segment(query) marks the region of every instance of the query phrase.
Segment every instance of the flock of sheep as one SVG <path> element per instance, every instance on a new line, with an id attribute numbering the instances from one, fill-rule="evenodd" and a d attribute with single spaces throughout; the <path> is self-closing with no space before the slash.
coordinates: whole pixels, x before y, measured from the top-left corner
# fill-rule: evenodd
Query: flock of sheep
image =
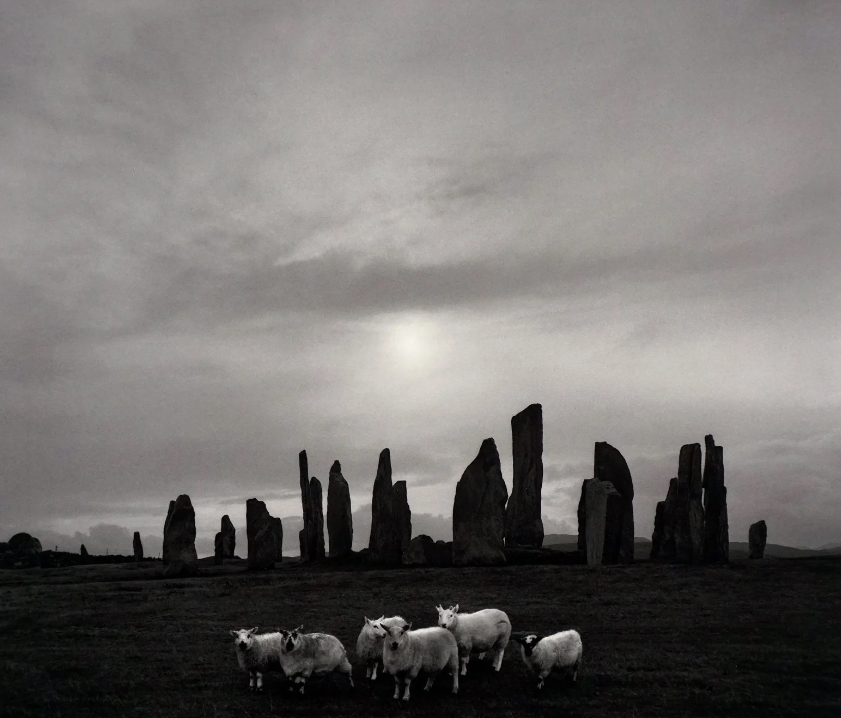
<path id="1" fill-rule="evenodd" d="M 500 671 L 505 649 L 512 635 L 511 624 L 505 612 L 497 609 L 486 609 L 471 613 L 460 613 L 458 604 L 445 609 L 438 605 L 438 627 L 411 630 L 412 624 L 399 616 L 371 620 L 366 617 L 356 645 L 357 656 L 366 664 L 366 678 L 376 680 L 378 667 L 382 663 L 382 672 L 394 675 L 395 685 L 394 699 L 400 699 L 401 683 L 405 686 L 403 701 L 409 700 L 411 682 L 422 670 L 427 676 L 426 691 L 430 690 L 437 675 L 448 667 L 452 675 L 452 693 L 458 693 L 460 675 L 465 675 L 471 652 L 478 652 L 480 659 L 491 652 L 494 670 Z M 312 675 L 336 672 L 345 674 L 353 688 L 352 668 L 343 645 L 335 636 L 322 633 L 302 633 L 303 627 L 258 635 L 257 628 L 232 630 L 239 666 L 250 674 L 249 690 L 263 690 L 263 671 L 280 669 L 290 681 L 289 690 L 304 693 L 306 680 Z M 537 679 L 537 688 L 542 690 L 545 678 L 556 668 L 570 673 L 574 682 L 582 657 L 582 642 L 577 630 L 566 630 L 544 637 L 531 632 L 515 636 L 514 640 L 520 644 L 523 661 Z"/>

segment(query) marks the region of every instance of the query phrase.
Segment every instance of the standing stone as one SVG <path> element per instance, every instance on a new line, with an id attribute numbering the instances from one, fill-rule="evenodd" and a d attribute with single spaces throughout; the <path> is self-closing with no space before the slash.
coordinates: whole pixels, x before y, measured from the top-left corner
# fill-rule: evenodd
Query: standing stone
<path id="1" fill-rule="evenodd" d="M 83 560 L 87 561 L 88 558 L 89 560 L 89 554 L 84 544 L 81 544 L 80 549 L 80 554 Z"/>
<path id="2" fill-rule="evenodd" d="M 703 560 L 707 563 L 727 563 L 729 559 L 729 532 L 726 497 L 727 491 L 724 482 L 723 447 L 715 445 L 713 435 L 706 435 L 705 440 L 705 455 L 703 479 L 704 499 L 704 527 Z"/>
<path id="3" fill-rule="evenodd" d="M 702 500 L 701 452 L 700 443 L 683 445 L 680 452 L 677 488 L 677 502 L 675 516 L 675 537 L 676 559 L 679 563 L 700 563 L 703 553 L 703 534 L 704 516 Z"/>
<path id="4" fill-rule="evenodd" d="M 247 564 L 249 569 L 265 569 L 272 568 L 276 562 L 281 562 L 283 534 L 281 518 L 271 517 L 264 502 L 251 497 L 246 503 L 246 532 L 248 548 L 248 555 Z"/>
<path id="5" fill-rule="evenodd" d="M 663 541 L 665 500 L 657 503 L 655 511 L 654 526 L 651 542 L 650 559 L 655 561 L 661 557 Z"/>
<path id="6" fill-rule="evenodd" d="M 196 530 L 195 521 L 195 513 L 189 496 L 185 494 L 179 496 L 175 501 L 171 501 L 164 529 L 163 554 L 163 573 L 164 577 L 177 576 L 191 576 L 196 574 L 198 570 L 198 560 L 195 545 Z"/>
<path id="7" fill-rule="evenodd" d="M 135 531 L 133 537 L 133 552 L 135 561 L 142 561 L 144 557 L 143 548 L 141 539 L 139 531 Z"/>
<path id="8" fill-rule="evenodd" d="M 352 553 L 353 533 L 351 503 L 348 483 L 342 474 L 340 462 L 335 460 L 330 470 L 328 485 L 327 506 L 327 524 L 329 540 L 329 557 L 334 558 L 344 556 Z"/>
<path id="9" fill-rule="evenodd" d="M 544 531 L 541 515 L 541 496 L 543 477 L 543 436 L 542 405 L 533 404 L 511 418 L 513 465 L 513 477 L 512 492 L 506 509 L 505 522 L 505 547 L 542 547 Z"/>
<path id="10" fill-rule="evenodd" d="M 507 488 L 502 477 L 498 451 L 493 438 L 484 439 L 476 458 L 467 467 L 457 485 L 453 508 L 453 564 L 458 565 L 493 565 L 506 563 L 504 551 L 505 509 L 508 496 Z"/>
<path id="11" fill-rule="evenodd" d="M 748 538 L 749 548 L 749 559 L 763 559 L 767 538 L 767 527 L 764 520 L 760 520 L 749 527 L 749 534 Z"/>
<path id="12" fill-rule="evenodd" d="M 633 507 L 634 489 L 631 474 L 626 461 L 620 452 L 614 447 L 606 442 L 596 442 L 594 453 L 594 478 L 600 481 L 610 483 L 621 497 L 622 501 L 610 500 L 607 509 L 605 528 L 604 564 L 622 563 L 632 563 L 634 555 L 634 528 Z"/>
<path id="13" fill-rule="evenodd" d="M 214 565 L 222 565 L 224 561 L 223 537 L 221 532 L 216 532 L 214 540 Z"/>
<path id="14" fill-rule="evenodd" d="M 221 549 L 222 559 L 231 559 L 235 557 L 236 539 L 236 530 L 228 515 L 222 515 L 220 530 L 222 544 Z"/>
<path id="15" fill-rule="evenodd" d="M 675 526 L 676 522 L 677 498 L 677 489 L 678 479 L 674 477 L 670 479 L 666 500 L 663 503 L 663 530 L 661 556 L 664 560 L 674 561 L 676 557 Z"/>
<path id="16" fill-rule="evenodd" d="M 300 552 L 302 561 L 315 561 L 325 558 L 324 539 L 324 522 L 322 504 L 322 494 L 321 485 L 317 478 L 313 477 L 309 479 L 307 458 L 306 451 L 300 451 L 299 456 L 299 479 L 301 491 L 303 518 L 303 527 L 299 533 Z"/>
<path id="17" fill-rule="evenodd" d="M 402 554 L 402 564 L 407 565 L 441 567 L 452 565 L 452 546 L 442 541 L 437 542 L 427 535 L 421 534 L 413 538 Z"/>
<path id="18" fill-rule="evenodd" d="M 608 540 L 615 543 L 617 537 L 607 532 L 608 524 L 608 516 L 612 517 L 614 524 L 618 525 L 616 517 L 622 517 L 623 498 L 610 482 L 595 479 L 584 480 L 578 509 L 579 523 L 579 549 L 584 552 L 588 566 L 601 565 L 605 560 L 608 549 Z"/>
<path id="19" fill-rule="evenodd" d="M 377 473 L 374 484 L 372 498 L 372 519 L 369 546 L 370 557 L 374 563 L 391 564 L 400 564 L 403 552 L 411 542 L 411 513 L 407 498 L 407 488 L 404 480 L 392 485 L 392 472 L 390 458 L 390 451 L 386 448 L 380 454 Z"/>

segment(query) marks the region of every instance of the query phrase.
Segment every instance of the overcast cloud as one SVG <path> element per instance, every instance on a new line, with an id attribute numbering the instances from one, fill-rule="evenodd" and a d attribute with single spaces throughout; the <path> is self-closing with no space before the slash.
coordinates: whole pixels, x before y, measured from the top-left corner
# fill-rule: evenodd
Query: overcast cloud
<path id="1" fill-rule="evenodd" d="M 312 473 L 326 483 L 329 466 L 339 458 L 357 510 L 369 501 L 380 449 L 390 447 L 396 479 L 407 479 L 412 512 L 450 516 L 455 483 L 485 437 L 495 437 L 511 489 L 510 416 L 535 401 L 544 407 L 544 512 L 555 530 L 573 532 L 580 481 L 591 476 L 593 443 L 604 439 L 623 451 L 635 480 L 636 535 L 650 536 L 655 505 L 676 473 L 680 446 L 712 433 L 724 450 L 732 539 L 745 540 L 749 523 L 765 518 L 771 542 L 814 546 L 841 540 L 841 6 L 834 2 L 370 3 L 0 0 L 0 504 L 0 540 L 22 529 L 120 543 L 120 528 L 160 537 L 169 499 L 188 492 L 196 508 L 201 550 L 228 512 L 244 539 L 244 499 L 262 497 L 276 516 L 300 513 L 296 454 L 306 448 Z"/>

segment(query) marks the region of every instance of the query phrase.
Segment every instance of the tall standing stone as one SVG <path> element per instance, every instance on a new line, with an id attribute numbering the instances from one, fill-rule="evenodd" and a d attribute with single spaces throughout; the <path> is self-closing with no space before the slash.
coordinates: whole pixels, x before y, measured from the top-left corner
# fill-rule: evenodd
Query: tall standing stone
<path id="1" fill-rule="evenodd" d="M 222 557 L 225 559 L 230 559 L 235 557 L 236 539 L 236 531 L 234 526 L 228 515 L 222 515 L 220 530 L 222 543 Z"/>
<path id="2" fill-rule="evenodd" d="M 663 503 L 663 533 L 662 540 L 661 557 L 666 560 L 673 561 L 676 559 L 676 548 L 675 533 L 677 502 L 677 488 L 678 480 L 676 476 L 670 479 L 666 500 Z"/>
<path id="3" fill-rule="evenodd" d="M 335 460 L 330 470 L 328 483 L 327 504 L 327 524 L 329 540 L 329 557 L 334 558 L 350 554 L 352 550 L 353 532 L 351 502 L 348 482 L 342 475 L 340 462 Z"/>
<path id="4" fill-rule="evenodd" d="M 370 557 L 374 563 L 391 564 L 400 564 L 403 551 L 407 548 L 411 539 L 411 512 L 409 508 L 405 480 L 392 484 L 392 472 L 389 449 L 385 448 L 380 455 L 372 496 L 372 519 L 369 546 Z"/>
<path id="5" fill-rule="evenodd" d="M 763 559 L 767 538 L 767 526 L 764 520 L 760 520 L 749 527 L 749 534 L 748 538 L 749 548 L 749 559 Z"/>
<path id="6" fill-rule="evenodd" d="M 308 478 L 308 465 L 306 451 L 300 451 L 299 456 L 299 479 L 301 491 L 303 518 L 303 527 L 299 533 L 300 552 L 302 561 L 311 561 L 322 560 L 325 556 L 324 541 L 324 521 L 322 503 L 322 492 L 321 485 L 316 477 Z"/>
<path id="7" fill-rule="evenodd" d="M 664 517 L 665 501 L 661 501 L 656 504 L 654 523 L 654 527 L 651 541 L 650 560 L 656 560 L 661 558 L 663 544 L 664 522 Z"/>
<path id="8" fill-rule="evenodd" d="M 633 507 L 634 489 L 631 474 L 626 461 L 619 450 L 606 442 L 596 442 L 594 452 L 594 478 L 600 481 L 610 483 L 622 499 L 618 502 L 614 499 L 609 500 L 605 522 L 605 544 L 603 561 L 608 564 L 633 562 L 634 553 L 634 526 Z"/>
<path id="9" fill-rule="evenodd" d="M 703 553 L 703 535 L 704 515 L 702 501 L 701 451 L 699 443 L 683 445 L 680 452 L 677 488 L 677 501 L 675 517 L 675 537 L 676 559 L 679 563 L 700 563 Z"/>
<path id="10" fill-rule="evenodd" d="M 493 565 L 506 563 L 504 551 L 505 511 L 508 494 L 502 475 L 498 451 L 493 438 L 484 440 L 476 457 L 467 467 L 457 485 L 453 508 L 453 564 L 458 565 Z"/>
<path id="11" fill-rule="evenodd" d="M 184 494 L 179 496 L 174 502 L 170 502 L 170 506 L 164 529 L 163 552 L 164 576 L 188 576 L 195 575 L 198 570 L 198 560 L 195 545 L 196 530 L 195 521 L 195 513 L 188 495 Z"/>
<path id="12" fill-rule="evenodd" d="M 579 549 L 585 554 L 587 565 L 592 566 L 607 563 L 606 556 L 610 542 L 615 542 L 615 537 L 608 532 L 608 518 L 612 517 L 613 523 L 617 523 L 617 516 L 622 517 L 623 498 L 611 483 L 593 478 L 584 480 L 578 509 L 579 525 Z"/>
<path id="13" fill-rule="evenodd" d="M 270 515 L 264 502 L 252 497 L 246 503 L 246 531 L 248 550 L 248 569 L 265 569 L 272 568 L 275 563 L 282 561 L 282 549 L 283 533 L 281 519 Z"/>
<path id="14" fill-rule="evenodd" d="M 139 561 L 143 560 L 144 556 L 142 542 L 139 531 L 135 531 L 133 537 L 133 552 L 135 560 Z"/>
<path id="15" fill-rule="evenodd" d="M 89 558 L 89 554 L 84 544 L 81 544 L 80 549 L 80 554 L 84 562 L 86 562 Z"/>
<path id="16" fill-rule="evenodd" d="M 513 465 L 513 475 L 512 492 L 506 508 L 505 523 L 505 547 L 542 547 L 544 531 L 541 515 L 541 496 L 543 477 L 543 436 L 542 405 L 533 404 L 511 418 Z"/>
<path id="17" fill-rule="evenodd" d="M 706 435 L 705 440 L 705 456 L 703 478 L 704 502 L 704 527 L 703 560 L 707 563 L 727 563 L 729 559 L 729 532 L 726 497 L 727 491 L 724 481 L 723 448 L 715 445 L 713 435 Z"/>

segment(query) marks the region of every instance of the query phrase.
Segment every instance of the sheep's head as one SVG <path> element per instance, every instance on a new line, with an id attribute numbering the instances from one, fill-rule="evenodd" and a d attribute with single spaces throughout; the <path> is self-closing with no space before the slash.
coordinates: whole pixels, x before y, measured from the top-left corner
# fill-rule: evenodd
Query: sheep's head
<path id="1" fill-rule="evenodd" d="M 387 629 L 380 623 L 384 620 L 385 616 L 383 614 L 379 619 L 371 620 L 365 617 L 365 622 L 366 622 L 364 627 L 375 634 L 380 637 L 385 637 Z"/>
<path id="2" fill-rule="evenodd" d="M 297 647 L 301 639 L 301 634 L 305 626 L 301 625 L 292 631 L 282 630 L 280 631 L 282 638 L 281 648 L 283 652 L 288 653 L 294 651 Z"/>
<path id="3" fill-rule="evenodd" d="M 229 633 L 235 637 L 235 645 L 238 650 L 247 651 L 252 647 L 254 639 L 254 635 L 258 629 L 258 626 L 250 629 L 243 629 L 231 630 Z"/>
<path id="4" fill-rule="evenodd" d="M 438 626 L 448 629 L 453 627 L 457 620 L 457 616 L 459 608 L 458 603 L 454 606 L 450 606 L 449 608 L 445 609 L 440 605 L 436 607 L 438 612 Z"/>
<path id="5" fill-rule="evenodd" d="M 405 636 L 412 624 L 410 623 L 403 626 L 397 625 L 390 626 L 386 629 L 385 644 L 391 651 L 398 651 L 405 640 Z"/>
<path id="6" fill-rule="evenodd" d="M 531 633 L 532 634 L 526 634 L 515 637 L 514 640 L 521 645 L 526 656 L 530 656 L 534 648 L 542 638 L 539 635 Z"/>

